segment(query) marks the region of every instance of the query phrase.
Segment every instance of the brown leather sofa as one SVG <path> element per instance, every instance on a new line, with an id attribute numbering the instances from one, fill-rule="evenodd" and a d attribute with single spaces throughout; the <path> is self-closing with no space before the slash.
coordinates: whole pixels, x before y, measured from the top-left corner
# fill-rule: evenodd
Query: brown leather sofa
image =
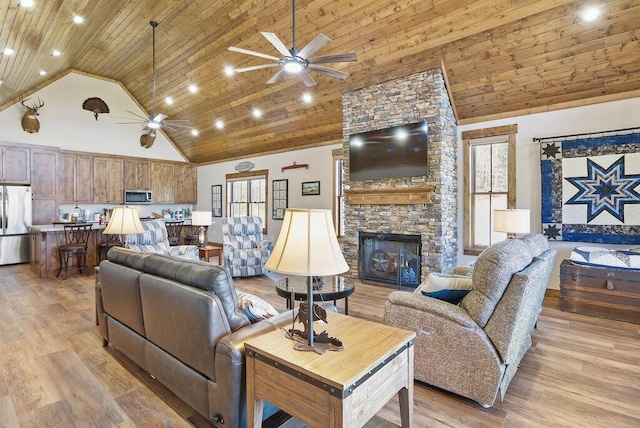
<path id="1" fill-rule="evenodd" d="M 174 258 L 166 255 L 142 253 L 116 247 L 109 251 L 107 260 L 101 262 L 96 285 L 96 306 L 103 345 L 115 347 L 210 421 L 212 426 L 241 427 L 245 425 L 246 403 L 244 364 L 244 341 L 288 325 L 291 321 L 291 312 L 286 312 L 252 325 L 238 305 L 236 291 L 228 271 L 219 266 L 201 262 Z"/>

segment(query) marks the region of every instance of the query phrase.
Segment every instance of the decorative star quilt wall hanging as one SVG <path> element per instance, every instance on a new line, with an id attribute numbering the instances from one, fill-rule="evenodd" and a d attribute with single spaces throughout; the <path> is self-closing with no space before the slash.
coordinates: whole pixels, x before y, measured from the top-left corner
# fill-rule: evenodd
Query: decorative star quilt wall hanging
<path id="1" fill-rule="evenodd" d="M 621 244 L 640 244 L 640 133 L 635 132 L 621 135 L 598 136 L 579 139 L 546 141 L 541 141 L 542 217 L 542 232 L 550 240 L 555 240 Z"/>

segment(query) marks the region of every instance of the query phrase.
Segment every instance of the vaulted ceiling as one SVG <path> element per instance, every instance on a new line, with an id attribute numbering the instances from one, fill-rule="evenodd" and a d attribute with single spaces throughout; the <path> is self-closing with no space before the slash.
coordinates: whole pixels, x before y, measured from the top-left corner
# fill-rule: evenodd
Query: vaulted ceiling
<path id="1" fill-rule="evenodd" d="M 15 54 L 0 56 L 0 109 L 4 109 L 72 69 L 120 82 L 149 113 L 152 109 L 151 19 L 160 22 L 156 32 L 157 86 L 157 110 L 174 119 L 189 119 L 200 135 L 193 137 L 187 130 L 166 133 L 191 162 L 208 163 L 335 142 L 342 139 L 342 93 L 436 67 L 444 67 L 457 118 L 461 124 L 640 95 L 640 1 L 608 0 L 602 4 L 603 16 L 593 22 L 584 22 L 579 13 L 594 1 L 542 0 L 297 0 L 296 5 L 296 45 L 303 47 L 320 32 L 334 40 L 316 55 L 356 52 L 359 61 L 327 65 L 351 74 L 343 81 L 312 73 L 318 85 L 308 90 L 299 78 L 288 76 L 269 86 L 265 82 L 275 73 L 275 68 L 239 73 L 229 78 L 223 71 L 223 66 L 246 67 L 270 61 L 226 50 L 231 45 L 280 57 L 259 31 L 275 32 L 285 45 L 291 48 L 292 16 L 291 0 L 36 0 L 32 8 L 19 7 L 20 0 L 0 0 L 0 48 L 13 47 Z M 311 103 L 303 103 L 300 96 L 307 91 L 315 97 Z M 252 116 L 252 108 L 260 108 L 264 114 L 258 120 Z M 72 24 L 73 14 L 83 16 L 84 24 Z M 195 95 L 186 90 L 191 83 L 199 88 Z M 213 121 L 222 120 L 226 126 L 219 131 Z M 173 105 L 164 105 L 166 95 L 174 99 Z M 53 48 L 63 53 L 58 57 L 51 56 Z"/>

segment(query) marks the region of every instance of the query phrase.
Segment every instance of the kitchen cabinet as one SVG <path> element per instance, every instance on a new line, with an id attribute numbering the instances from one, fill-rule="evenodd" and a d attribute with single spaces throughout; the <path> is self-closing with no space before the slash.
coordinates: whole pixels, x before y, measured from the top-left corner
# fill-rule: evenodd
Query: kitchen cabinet
<path id="1" fill-rule="evenodd" d="M 57 174 L 58 168 L 58 151 L 48 150 L 31 149 L 31 179 L 32 201 L 32 224 L 43 224 L 50 223 L 58 218 L 57 207 L 58 194 L 57 190 L 58 186 Z"/>
<path id="2" fill-rule="evenodd" d="M 133 190 L 147 190 L 151 189 L 151 162 L 146 160 L 140 160 L 132 158 L 123 159 L 123 188 Z"/>
<path id="3" fill-rule="evenodd" d="M 165 203 L 175 203 L 175 165 L 171 163 L 157 162 L 153 162 L 151 166 L 151 184 L 152 196 L 154 204 Z"/>
<path id="4" fill-rule="evenodd" d="M 0 181 L 9 183 L 30 184 L 30 152 L 29 148 L 19 147 L 3 146 L 0 151 Z"/>
<path id="5" fill-rule="evenodd" d="M 97 204 L 102 203 L 119 204 L 123 203 L 123 160 L 119 158 L 113 158 L 95 157 L 93 160 L 93 172 L 94 186 L 93 203 Z"/>
<path id="6" fill-rule="evenodd" d="M 196 178 L 196 169 L 195 165 L 185 164 L 187 165 L 175 165 L 175 184 L 176 188 L 175 193 L 175 203 L 186 203 L 193 204 L 197 203 Z"/>
<path id="7" fill-rule="evenodd" d="M 58 186 L 60 199 L 60 203 L 93 203 L 93 157 L 86 155 L 79 155 L 68 153 L 60 153 L 59 160 L 59 165 Z"/>

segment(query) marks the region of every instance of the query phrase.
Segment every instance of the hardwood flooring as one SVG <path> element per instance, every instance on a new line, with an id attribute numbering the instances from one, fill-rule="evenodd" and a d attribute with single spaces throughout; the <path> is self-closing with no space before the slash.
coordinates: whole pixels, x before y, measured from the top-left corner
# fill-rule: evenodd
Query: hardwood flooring
<path id="1" fill-rule="evenodd" d="M 206 420 L 119 353 L 110 348 L 103 348 L 94 319 L 94 289 L 92 276 L 70 275 L 68 279 L 38 279 L 29 270 L 28 265 L 0 266 L 0 427 L 207 427 Z M 487 410 L 473 402 L 422 384 L 415 385 L 414 427 L 640 427 L 640 325 L 561 312 L 557 301 L 547 298 L 534 335 L 535 344 L 525 357 L 508 390 L 504 401 Z M 391 289 L 357 283 L 355 292 L 349 299 L 349 315 L 381 322 L 384 302 Z M 236 280 L 236 288 L 262 296 L 279 310 L 285 310 L 285 300 L 275 295 L 274 276 Z M 387 428 L 400 425 L 397 398 L 381 410 L 367 426 Z M 289 421 L 286 426 L 295 426 L 295 421 Z M 338 307 L 342 309 L 344 302 L 339 300 Z"/>

